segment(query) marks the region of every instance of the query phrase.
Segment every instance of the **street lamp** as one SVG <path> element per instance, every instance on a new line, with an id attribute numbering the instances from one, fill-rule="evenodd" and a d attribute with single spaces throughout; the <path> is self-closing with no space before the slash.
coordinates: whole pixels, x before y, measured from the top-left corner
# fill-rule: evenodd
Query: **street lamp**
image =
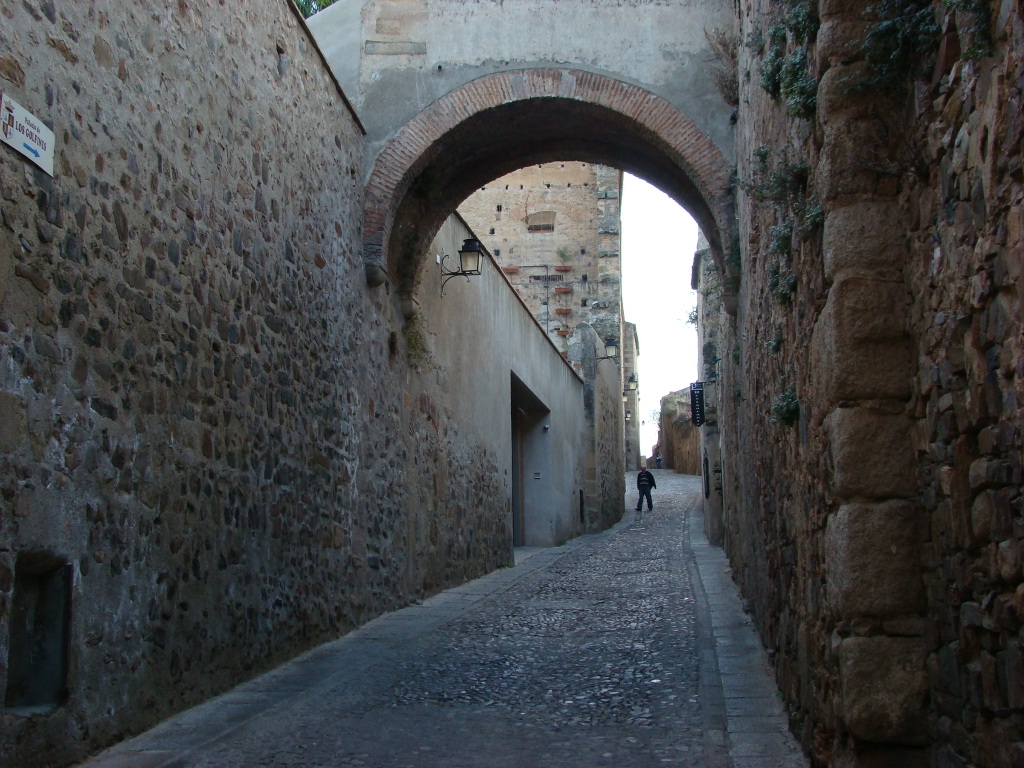
<path id="1" fill-rule="evenodd" d="M 608 337 L 604 342 L 604 356 L 599 356 L 597 360 L 613 359 L 617 358 L 618 352 L 618 344 L 614 338 Z"/>
<path id="2" fill-rule="evenodd" d="M 459 261 L 459 266 L 457 270 L 450 269 L 445 265 L 450 257 L 446 255 L 442 256 L 441 265 L 442 277 L 441 295 L 443 296 L 445 284 L 452 278 L 462 276 L 468 279 L 470 275 L 480 275 L 483 248 L 479 240 L 472 238 L 464 239 L 463 247 L 458 251 Z"/>
<path id="3" fill-rule="evenodd" d="M 628 378 L 626 385 L 627 391 L 636 391 L 638 387 L 638 383 L 637 378 L 635 373 Z"/>

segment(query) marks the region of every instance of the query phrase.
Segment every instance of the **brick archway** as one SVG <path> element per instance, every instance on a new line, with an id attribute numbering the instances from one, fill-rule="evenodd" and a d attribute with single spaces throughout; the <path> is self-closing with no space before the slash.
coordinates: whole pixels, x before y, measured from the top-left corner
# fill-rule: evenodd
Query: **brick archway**
<path id="1" fill-rule="evenodd" d="M 527 69 L 501 72 L 479 78 L 438 99 L 399 131 L 381 150 L 367 184 L 364 214 L 364 258 L 371 286 L 389 277 L 401 286 L 414 276 L 422 254 L 445 218 L 474 190 L 496 177 L 526 165 L 557 160 L 576 160 L 600 163 L 628 170 L 660 187 L 691 213 L 708 239 L 720 267 L 732 217 L 730 167 L 713 142 L 669 102 L 637 86 L 588 72 L 568 69 Z"/>

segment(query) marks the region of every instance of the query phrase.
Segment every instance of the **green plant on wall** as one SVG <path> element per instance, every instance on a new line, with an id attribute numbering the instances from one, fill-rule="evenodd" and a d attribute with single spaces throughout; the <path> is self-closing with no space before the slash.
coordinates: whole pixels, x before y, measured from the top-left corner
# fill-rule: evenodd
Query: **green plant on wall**
<path id="1" fill-rule="evenodd" d="M 805 163 L 792 160 L 784 154 L 778 162 L 772 163 L 770 150 L 764 146 L 760 146 L 754 152 L 751 159 L 751 178 L 741 182 L 741 186 L 747 194 L 760 201 L 770 202 L 785 206 L 798 203 L 806 196 L 809 173 L 809 166 Z"/>
<path id="2" fill-rule="evenodd" d="M 817 3 L 810 0 L 792 0 L 783 17 L 783 24 L 792 36 L 795 44 L 802 45 L 815 38 L 820 24 L 817 9 Z"/>
<path id="3" fill-rule="evenodd" d="M 809 119 L 814 116 L 816 107 L 817 85 L 816 81 L 808 72 L 807 52 L 802 48 L 795 51 L 784 59 L 780 73 L 780 79 L 779 94 L 785 102 L 787 110 L 791 116 L 803 119 Z"/>
<path id="4" fill-rule="evenodd" d="M 824 224 L 824 211 L 820 201 L 815 194 L 809 193 L 802 198 L 799 203 L 794 205 L 794 212 L 797 217 L 795 228 L 795 234 L 802 239 L 807 239 Z"/>
<path id="5" fill-rule="evenodd" d="M 773 24 L 764 35 L 757 33 L 748 37 L 748 45 L 764 56 L 759 71 L 759 81 L 762 88 L 774 98 L 783 100 L 788 114 L 801 119 L 808 119 L 814 116 L 816 106 L 817 84 L 809 69 L 807 46 L 815 38 L 819 25 L 816 3 L 811 0 L 790 0 L 780 22 Z"/>
<path id="6" fill-rule="evenodd" d="M 293 0 L 305 19 L 311 16 L 336 2 L 338 0 Z"/>
<path id="7" fill-rule="evenodd" d="M 797 287 L 797 277 L 791 270 L 788 264 L 779 259 L 773 259 L 768 266 L 768 283 L 769 289 L 779 303 L 784 306 L 788 306 L 791 302 Z"/>
<path id="8" fill-rule="evenodd" d="M 738 283 L 742 270 L 741 242 L 739 234 L 738 228 L 734 225 L 730 234 L 730 247 L 724 258 L 724 264 L 726 268 L 727 275 L 732 276 L 735 283 Z"/>
<path id="9" fill-rule="evenodd" d="M 800 404 L 794 387 L 791 383 L 776 397 L 771 406 L 769 416 L 769 422 L 788 428 L 798 423 L 800 416 Z"/>
<path id="10" fill-rule="evenodd" d="M 786 29 L 783 25 L 777 24 L 769 28 L 765 43 L 766 47 L 763 60 L 759 70 L 759 81 L 762 88 L 774 98 L 778 98 L 780 94 L 781 80 L 781 71 L 785 57 L 787 41 Z"/>
<path id="11" fill-rule="evenodd" d="M 702 347 L 702 351 L 704 370 L 704 375 L 706 380 L 713 381 L 717 379 L 717 365 L 720 361 L 717 352 L 717 345 L 712 341 L 706 341 Z"/>
<path id="12" fill-rule="evenodd" d="M 790 305 L 799 281 L 791 268 L 794 238 L 807 239 L 823 225 L 824 212 L 818 199 L 809 189 L 809 168 L 806 163 L 791 160 L 785 153 L 777 162 L 772 162 L 771 151 L 762 145 L 754 151 L 750 160 L 751 178 L 741 183 L 742 188 L 756 200 L 774 203 L 778 223 L 770 228 L 766 250 L 767 254 L 768 288 L 782 306 Z"/>
<path id="13" fill-rule="evenodd" d="M 770 239 L 768 249 L 768 253 L 773 256 L 787 259 L 791 256 L 792 250 L 793 227 L 791 223 L 787 221 L 780 224 L 772 226 L 770 230 Z"/>
<path id="14" fill-rule="evenodd" d="M 857 92 L 881 92 L 885 94 L 901 93 L 906 89 L 910 77 L 919 72 L 934 50 L 938 41 L 938 29 L 931 0 L 882 0 L 869 8 L 865 15 L 873 20 L 869 26 L 860 47 L 865 63 L 864 73 L 848 81 L 848 89 Z"/>
<path id="15" fill-rule="evenodd" d="M 976 60 L 992 55 L 993 49 L 991 9 L 988 0 L 944 0 L 947 7 L 958 15 L 957 21 L 961 38 L 966 44 L 963 49 L 963 57 L 970 60 Z"/>
<path id="16" fill-rule="evenodd" d="M 556 252 L 558 257 L 563 261 L 567 261 L 571 258 L 571 254 L 569 248 L 564 246 L 558 248 Z"/>

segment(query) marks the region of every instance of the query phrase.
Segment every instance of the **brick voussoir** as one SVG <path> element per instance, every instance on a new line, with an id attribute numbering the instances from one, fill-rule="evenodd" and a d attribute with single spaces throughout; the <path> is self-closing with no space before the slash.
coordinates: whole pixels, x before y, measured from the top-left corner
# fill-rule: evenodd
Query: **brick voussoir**
<path id="1" fill-rule="evenodd" d="M 439 98 L 407 124 L 381 151 L 366 187 L 364 254 L 385 247 L 395 224 L 394 218 L 408 187 L 414 169 L 427 167 L 435 151 L 444 144 L 446 134 L 463 125 L 463 138 L 490 137 L 494 129 L 488 126 L 474 126 L 470 121 L 488 110 L 520 101 L 547 99 L 578 102 L 608 109 L 631 120 L 669 154 L 697 194 L 701 196 L 716 225 L 724 231 L 730 207 L 727 200 L 729 170 L 717 148 L 692 122 L 662 98 L 639 87 L 590 72 L 565 68 L 542 68 L 538 69 L 504 71 L 479 78 Z"/>

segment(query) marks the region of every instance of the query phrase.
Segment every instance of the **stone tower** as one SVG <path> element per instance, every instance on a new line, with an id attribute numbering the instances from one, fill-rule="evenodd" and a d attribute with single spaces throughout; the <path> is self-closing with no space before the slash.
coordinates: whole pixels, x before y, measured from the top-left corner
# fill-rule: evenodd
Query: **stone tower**
<path id="1" fill-rule="evenodd" d="M 616 169 L 582 162 L 556 162 L 525 167 L 485 185 L 461 204 L 458 211 L 490 251 L 537 320 L 568 359 L 579 369 L 581 356 L 577 347 L 581 340 L 576 331 L 581 324 L 590 324 L 602 339 L 613 337 L 621 346 L 623 335 L 621 299 L 620 209 L 622 173 Z"/>

